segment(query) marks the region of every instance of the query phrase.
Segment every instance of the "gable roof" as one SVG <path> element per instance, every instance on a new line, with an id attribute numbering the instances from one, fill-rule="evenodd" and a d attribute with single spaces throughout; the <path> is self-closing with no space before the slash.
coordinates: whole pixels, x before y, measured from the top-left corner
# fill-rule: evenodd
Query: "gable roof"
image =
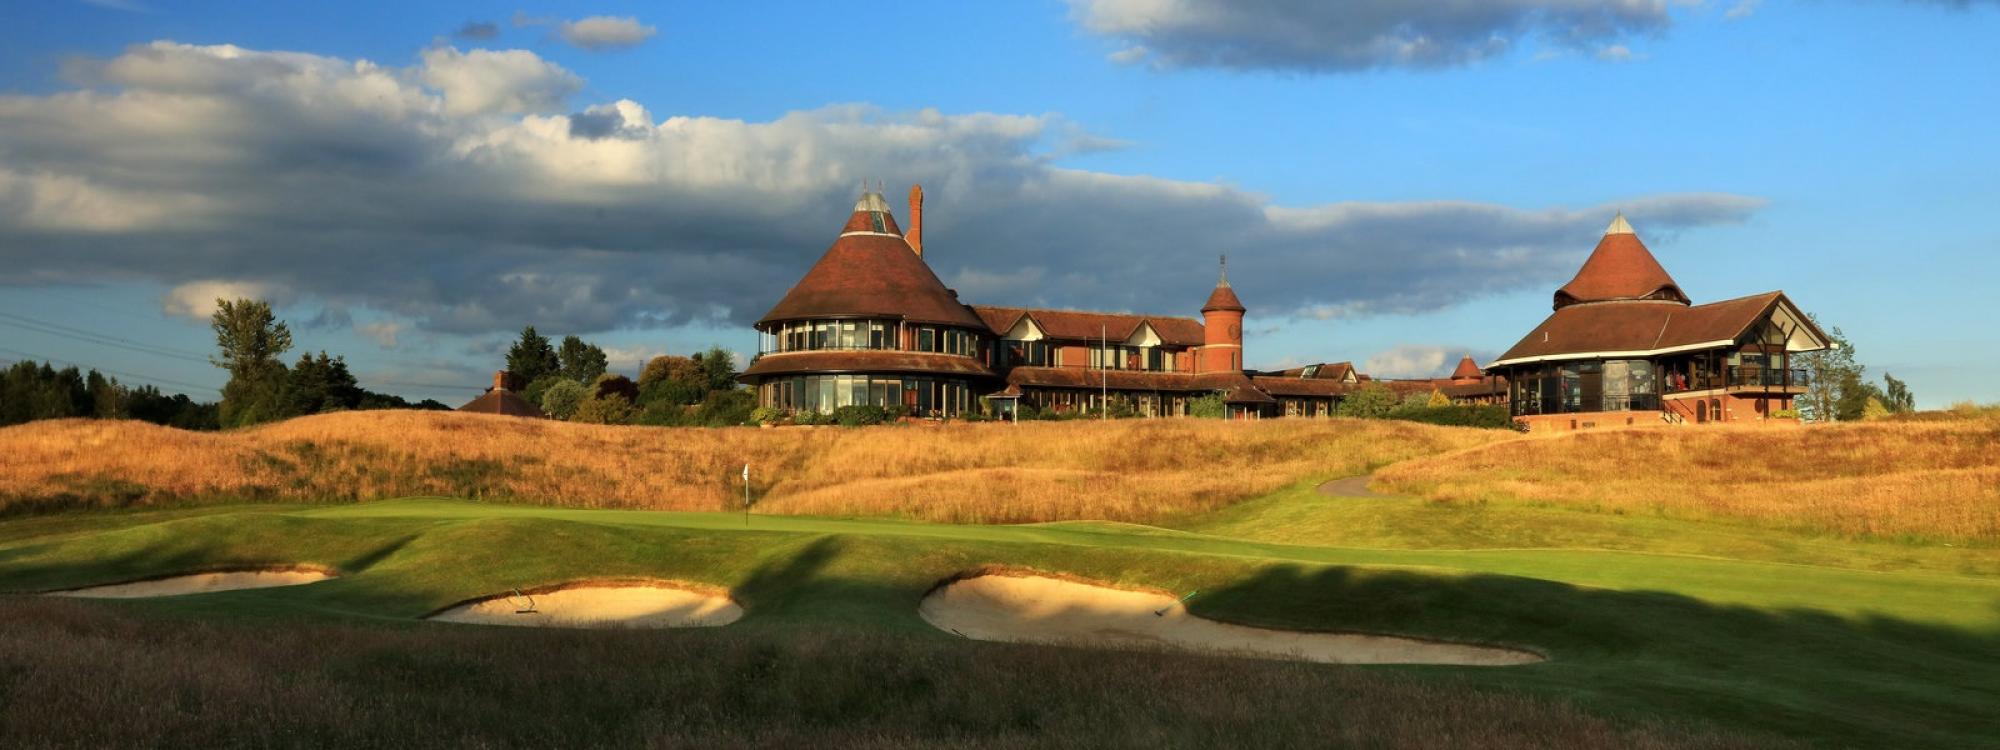
<path id="1" fill-rule="evenodd" d="M 796 285 L 756 324 L 760 326 L 781 321 L 817 318 L 874 317 L 975 328 L 985 327 L 983 321 L 958 301 L 904 239 L 881 195 L 871 192 L 864 195 L 830 248 Z"/>
<path id="2" fill-rule="evenodd" d="M 1579 359 L 1616 355 L 1638 357 L 1730 345 L 1780 305 L 1787 306 L 1821 348 L 1829 339 L 1797 310 L 1780 290 L 1694 306 L 1663 302 L 1610 305 L 1578 305 L 1559 308 L 1492 364 L 1496 366 L 1548 360 Z"/>
<path id="3" fill-rule="evenodd" d="M 971 309 L 996 336 L 1005 334 L 1016 326 L 1022 317 L 1029 317 L 1048 339 L 1083 341 L 1095 341 L 1101 336 L 1120 343 L 1130 337 L 1144 325 L 1150 325 L 1167 346 L 1200 346 L 1204 339 L 1204 327 L 1199 321 L 1187 318 L 1062 310 L 971 305 Z"/>
<path id="4" fill-rule="evenodd" d="M 1553 307 L 1559 310 L 1571 305 L 1594 302 L 1630 300 L 1660 300 L 1689 304 L 1689 298 L 1639 239 L 1621 213 L 1613 221 L 1596 247 L 1575 276 L 1555 293 Z"/>

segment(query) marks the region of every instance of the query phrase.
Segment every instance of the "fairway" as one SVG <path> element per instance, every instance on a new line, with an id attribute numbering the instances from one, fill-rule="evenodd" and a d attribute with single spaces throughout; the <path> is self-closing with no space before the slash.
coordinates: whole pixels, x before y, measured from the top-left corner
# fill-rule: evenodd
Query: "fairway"
<path id="1" fill-rule="evenodd" d="M 2000 577 L 1964 574 L 1917 554 L 1887 565 L 1888 545 L 1547 510 L 1524 511 L 1530 518 L 1571 516 L 1630 542 L 1671 523 L 1697 538 L 1760 536 L 1765 544 L 1661 551 L 1481 545 L 1503 539 L 1462 538 L 1462 548 L 1439 548 L 1452 526 L 1393 539 L 1380 532 L 1425 509 L 1416 499 L 1326 497 L 1307 483 L 1214 514 L 1180 519 L 1173 528 L 1080 522 L 1002 526 L 745 514 L 576 509 L 416 498 L 343 505 L 229 505 L 163 511 L 74 513 L 9 521 L 0 548 L 0 587 L 16 592 L 52 591 L 192 571 L 262 565 L 326 566 L 343 575 L 310 585 L 131 601 L 124 611 L 281 625 L 302 620 L 421 627 L 416 619 L 460 602 L 585 579 L 666 579 L 725 590 L 742 608 L 742 619 L 713 634 L 884 633 L 926 644 L 957 642 L 917 614 L 924 595 L 946 579 L 995 565 L 1165 592 L 1201 592 L 1185 605 L 1192 615 L 1234 625 L 1375 635 L 1526 649 L 1549 660 L 1496 669 L 1433 666 L 1371 667 L 1466 690 L 1498 690 L 1562 700 L 1618 721 L 1689 721 L 1734 732 L 1840 744 L 1964 747 L 1990 742 L 1998 728 L 1988 708 L 2000 699 Z M 1860 564 L 1846 567 L 1795 561 L 1843 551 Z"/>

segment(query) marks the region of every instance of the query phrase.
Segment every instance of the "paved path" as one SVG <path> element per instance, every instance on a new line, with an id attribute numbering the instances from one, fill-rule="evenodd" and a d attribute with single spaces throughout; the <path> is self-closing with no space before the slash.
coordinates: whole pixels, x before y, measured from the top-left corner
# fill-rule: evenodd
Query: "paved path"
<path id="1" fill-rule="evenodd" d="M 1395 498 L 1400 496 L 1373 492 L 1367 486 L 1373 475 L 1360 475 L 1333 480 L 1320 485 L 1317 489 L 1323 495 L 1346 498 L 1381 499 Z"/>

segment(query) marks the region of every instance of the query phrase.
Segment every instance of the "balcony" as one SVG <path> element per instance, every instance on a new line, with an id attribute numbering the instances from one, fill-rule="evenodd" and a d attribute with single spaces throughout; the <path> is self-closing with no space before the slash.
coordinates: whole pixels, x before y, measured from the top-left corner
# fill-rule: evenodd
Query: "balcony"
<path id="1" fill-rule="evenodd" d="M 1788 369 L 1753 366 L 1732 366 L 1727 368 L 1726 384 L 1730 389 L 1804 391 L 1809 385 L 1808 371 L 1802 369 Z"/>

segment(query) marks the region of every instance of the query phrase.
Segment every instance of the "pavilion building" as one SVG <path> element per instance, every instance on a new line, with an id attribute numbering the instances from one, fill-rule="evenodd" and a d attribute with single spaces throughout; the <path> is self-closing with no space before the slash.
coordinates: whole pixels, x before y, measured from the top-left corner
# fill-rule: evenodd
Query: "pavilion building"
<path id="1" fill-rule="evenodd" d="M 1829 348 L 1831 339 L 1780 290 L 1696 306 L 1640 240 L 1621 214 L 1613 222 L 1574 278 L 1554 293 L 1553 313 L 1484 370 L 1505 384 L 1512 415 L 1532 431 L 1558 431 L 1628 424 L 1736 422 L 1770 418 L 1774 412 L 1789 409 L 1808 385 L 1806 372 L 1794 365 L 1795 354 Z"/>

